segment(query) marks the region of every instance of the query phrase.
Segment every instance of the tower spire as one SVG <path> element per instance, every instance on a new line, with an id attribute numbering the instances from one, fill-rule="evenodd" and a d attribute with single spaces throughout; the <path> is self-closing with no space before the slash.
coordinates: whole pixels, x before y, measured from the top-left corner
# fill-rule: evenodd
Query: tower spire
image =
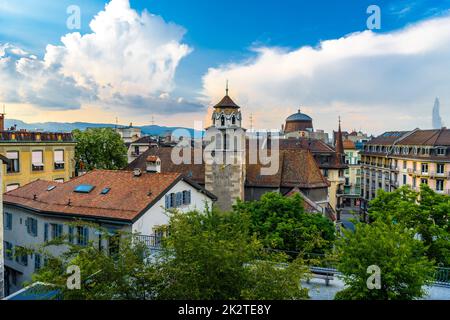
<path id="1" fill-rule="evenodd" d="M 229 89 L 228 86 L 228 80 L 226 80 L 226 96 L 228 96 Z"/>
<path id="2" fill-rule="evenodd" d="M 345 154 L 344 153 L 343 141 L 341 127 L 341 119 L 339 115 L 339 122 L 338 131 L 335 144 L 336 148 L 336 152 L 341 155 Z"/>

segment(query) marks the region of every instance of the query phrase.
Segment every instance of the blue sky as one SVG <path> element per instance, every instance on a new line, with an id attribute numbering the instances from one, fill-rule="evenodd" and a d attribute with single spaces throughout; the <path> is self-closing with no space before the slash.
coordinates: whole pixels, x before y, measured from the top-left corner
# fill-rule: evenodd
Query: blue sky
<path id="1" fill-rule="evenodd" d="M 389 33 L 426 20 L 446 15 L 450 5 L 450 0 L 367 1 L 362 0 L 332 1 L 311 1 L 289 0 L 274 1 L 238 0 L 217 1 L 205 0 L 130 0 L 131 8 L 140 13 L 145 9 L 154 14 L 160 16 L 167 22 L 184 28 L 185 32 L 180 42 L 189 46 L 192 51 L 180 60 L 174 76 L 174 84 L 171 94 L 190 100 L 195 100 L 205 89 L 202 80 L 208 72 L 208 68 L 220 68 L 225 65 L 243 63 L 256 58 L 259 54 L 252 49 L 264 47 L 276 48 L 281 47 L 287 51 L 309 46 L 316 46 L 323 40 L 338 39 L 352 33 L 366 31 L 367 7 L 372 4 L 376 4 L 381 8 L 382 18 L 382 28 L 375 33 Z M 61 45 L 60 38 L 71 31 L 66 28 L 66 8 L 73 3 L 81 8 L 81 35 L 92 32 L 88 24 L 97 13 L 103 10 L 107 1 L 45 0 L 36 1 L 22 0 L 15 3 L 4 0 L 0 0 L 0 43 L 8 43 L 23 49 L 43 59 L 48 44 Z M 230 81 L 231 88 L 234 82 Z"/>

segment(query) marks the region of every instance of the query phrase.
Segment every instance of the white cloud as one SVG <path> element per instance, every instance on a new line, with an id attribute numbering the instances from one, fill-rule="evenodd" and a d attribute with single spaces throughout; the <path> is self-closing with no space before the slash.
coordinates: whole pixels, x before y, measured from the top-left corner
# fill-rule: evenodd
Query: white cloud
<path id="1" fill-rule="evenodd" d="M 331 130 L 337 126 L 337 117 L 340 113 L 348 129 L 363 127 L 368 127 L 378 132 L 386 129 L 409 128 L 419 126 L 423 128 L 431 126 L 431 110 L 435 96 L 440 96 L 443 105 L 450 104 L 450 72 L 450 17 L 431 19 L 394 32 L 377 34 L 370 31 L 358 32 L 338 39 L 323 41 L 317 48 L 303 47 L 293 50 L 270 47 L 255 48 L 256 58 L 240 63 L 234 63 L 210 69 L 203 77 L 203 93 L 209 101 L 215 101 L 222 96 L 225 79 L 230 80 L 230 92 L 242 106 L 248 118 L 250 112 L 254 113 L 254 118 L 261 127 L 278 127 L 290 113 L 295 112 L 300 104 L 315 120 L 315 126 Z M 406 114 L 413 117 L 405 118 Z"/>
<path id="2" fill-rule="evenodd" d="M 83 103 L 93 103 L 113 107 L 119 105 L 149 113 L 165 113 L 182 110 L 189 111 L 199 110 L 202 106 L 193 104 L 182 105 L 175 99 L 167 99 L 160 103 L 160 94 L 172 92 L 175 86 L 174 77 L 178 64 L 191 50 L 188 45 L 181 42 L 185 32 L 183 28 L 172 23 L 167 23 L 160 17 L 145 11 L 139 14 L 130 7 L 129 0 L 112 0 L 90 22 L 91 33 L 82 35 L 77 32 L 67 34 L 61 38 L 62 45 L 48 45 L 42 61 L 18 48 L 8 45 L 0 46 L 0 79 L 5 81 L 0 82 L 0 97 L 8 101 L 26 103 L 53 109 L 79 109 Z M 172 101 L 175 109 L 169 109 Z"/>

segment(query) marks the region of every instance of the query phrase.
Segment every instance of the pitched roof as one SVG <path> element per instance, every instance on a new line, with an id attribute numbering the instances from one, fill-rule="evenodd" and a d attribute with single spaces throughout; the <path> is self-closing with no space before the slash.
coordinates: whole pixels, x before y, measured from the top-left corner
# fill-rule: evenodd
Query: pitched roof
<path id="1" fill-rule="evenodd" d="M 227 95 L 225 95 L 219 103 L 214 106 L 214 108 L 241 108 Z"/>
<path id="2" fill-rule="evenodd" d="M 321 140 L 316 139 L 302 138 L 294 138 L 290 139 L 280 139 L 279 141 L 280 149 L 305 149 L 311 151 L 318 164 L 321 169 L 340 169 L 347 168 L 347 165 L 342 161 L 340 156 L 337 153 L 335 149 Z M 328 157 L 330 161 L 323 161 L 322 158 L 323 156 Z"/>
<path id="3" fill-rule="evenodd" d="M 347 139 L 343 141 L 343 147 L 345 150 L 349 149 L 354 150 L 352 149 L 356 149 L 356 147 L 353 141 Z"/>
<path id="4" fill-rule="evenodd" d="M 261 175 L 261 169 L 269 166 L 260 164 L 247 164 L 246 169 L 246 183 L 248 186 L 271 187 L 288 187 L 311 188 L 317 188 L 328 187 L 328 182 L 322 174 L 310 151 L 303 149 L 280 149 L 279 154 L 279 164 L 277 172 L 272 175 Z"/>
<path id="5" fill-rule="evenodd" d="M 315 188 L 328 186 L 328 182 L 323 176 L 310 151 L 306 149 L 298 148 L 283 150 L 280 146 L 279 161 L 279 169 L 274 175 L 266 176 L 261 176 L 260 173 L 263 166 L 261 163 L 255 164 L 250 164 L 247 160 L 246 173 L 246 184 L 257 187 L 263 187 L 298 186 L 304 188 Z M 189 148 L 182 149 L 181 154 L 185 152 L 191 152 L 191 164 L 176 164 L 171 160 L 172 147 L 161 147 L 159 148 L 150 148 L 126 167 L 125 170 L 132 170 L 136 168 L 146 171 L 146 160 L 148 156 L 153 155 L 160 157 L 161 161 L 161 172 L 179 172 L 196 182 L 203 185 L 205 182 L 205 166 L 203 163 L 199 164 L 194 164 L 194 151 Z"/>
<path id="6" fill-rule="evenodd" d="M 365 144 L 370 145 L 391 145 L 396 141 L 408 133 L 410 132 L 408 131 L 388 131 L 379 136 L 372 139 Z"/>
<path id="7" fill-rule="evenodd" d="M 417 130 L 413 132 L 409 135 L 402 139 L 396 144 L 400 145 L 414 145 L 437 146 L 450 146 L 450 129 L 442 128 L 443 129 L 423 130 Z"/>
<path id="8" fill-rule="evenodd" d="M 153 142 L 153 143 L 158 141 L 153 138 L 154 137 L 148 136 L 143 136 L 138 139 L 130 143 L 131 144 L 149 144 Z"/>
<path id="9" fill-rule="evenodd" d="M 178 173 L 149 174 L 145 173 L 137 177 L 130 171 L 95 170 L 63 183 L 57 183 L 49 181 L 37 180 L 17 189 L 4 193 L 4 203 L 27 208 L 41 213 L 83 217 L 90 217 L 101 218 L 131 222 L 137 218 L 157 201 L 174 185 L 181 180 L 189 182 Z M 90 193 L 78 193 L 73 190 L 80 185 L 91 185 L 95 187 Z M 102 194 L 102 190 L 107 188 L 111 189 L 105 194 Z M 50 190 L 51 185 L 55 187 Z"/>
<path id="10" fill-rule="evenodd" d="M 172 160 L 172 153 L 173 147 L 152 147 L 147 150 L 143 153 L 137 158 L 126 166 L 125 170 L 133 171 L 135 168 L 139 168 L 143 171 L 147 170 L 146 169 L 146 165 L 147 157 L 152 156 L 156 156 L 160 158 L 161 162 L 161 172 L 166 173 L 180 173 L 192 180 L 203 185 L 204 183 L 205 172 L 203 164 L 194 164 L 194 153 L 192 149 L 190 149 L 191 153 L 191 164 L 175 164 Z M 181 151 L 180 157 L 184 155 L 184 150 L 188 151 L 189 147 Z"/>

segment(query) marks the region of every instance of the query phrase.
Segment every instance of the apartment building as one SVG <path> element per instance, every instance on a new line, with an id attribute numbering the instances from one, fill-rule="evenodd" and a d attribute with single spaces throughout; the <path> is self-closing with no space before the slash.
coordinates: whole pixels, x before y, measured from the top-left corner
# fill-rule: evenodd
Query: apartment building
<path id="1" fill-rule="evenodd" d="M 7 166 L 3 181 L 3 191 L 10 191 L 35 180 L 40 179 L 61 182 L 67 181 L 74 176 L 74 169 L 75 165 L 74 160 L 76 143 L 71 133 L 33 132 L 22 130 L 2 130 L 0 133 L 0 154 L 6 157 L 10 160 Z"/>
<path id="2" fill-rule="evenodd" d="M 33 248 L 63 235 L 68 235 L 65 240 L 80 245 L 91 243 L 102 250 L 114 250 L 114 242 L 91 224 L 100 226 L 111 234 L 121 231 L 139 234 L 139 238 L 151 247 L 156 247 L 161 240 L 161 227 L 167 225 L 169 220 L 166 210 L 175 208 L 181 212 L 196 209 L 203 210 L 207 205 L 210 209 L 216 197 L 197 184 L 177 173 L 141 173 L 139 169 L 133 172 L 122 171 L 95 170 L 64 183 L 55 183 L 51 181 L 38 180 L 4 194 L 4 240 L 6 252 L 5 259 L 5 286 L 7 295 L 21 289 L 23 282 L 31 280 L 31 275 L 43 265 L 43 257 L 39 254 L 18 256 L 14 254 L 19 247 Z M 50 248 L 52 254 L 58 255 L 66 249 L 62 246 Z M 76 221 L 89 222 L 90 226 L 74 225 Z"/>
<path id="3" fill-rule="evenodd" d="M 426 184 L 438 193 L 445 194 L 450 194 L 450 130 L 446 128 L 432 130 L 392 131 L 384 133 L 368 142 L 361 153 L 363 176 L 363 196 L 366 203 L 375 197 L 377 190 L 382 189 L 386 191 L 392 191 L 401 186 L 408 185 L 415 190 L 419 190 L 421 184 Z"/>
<path id="4" fill-rule="evenodd" d="M 1 300 L 4 296 L 4 258 L 3 235 L 3 227 L 4 229 L 3 222 L 3 195 L 4 194 L 0 193 L 0 298 Z M 4 173 L 6 169 L 6 164 L 10 161 L 5 157 L 1 155 L 0 156 L 0 183 L 3 179 Z"/>
<path id="5" fill-rule="evenodd" d="M 348 167 L 344 172 L 345 183 L 344 184 L 344 193 L 346 196 L 343 205 L 347 207 L 360 207 L 361 191 L 361 156 L 355 144 L 352 140 L 344 140 L 343 144 L 345 156 L 345 162 Z"/>

